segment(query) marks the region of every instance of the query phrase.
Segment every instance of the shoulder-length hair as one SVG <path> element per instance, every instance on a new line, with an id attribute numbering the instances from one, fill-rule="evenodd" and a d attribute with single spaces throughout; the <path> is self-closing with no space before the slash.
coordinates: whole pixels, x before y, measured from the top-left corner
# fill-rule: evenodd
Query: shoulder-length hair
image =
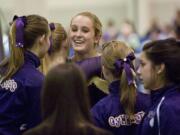
<path id="1" fill-rule="evenodd" d="M 47 123 L 51 127 L 50 132 L 50 133 L 54 135 L 59 134 L 71 134 L 76 133 L 77 127 L 83 123 L 86 122 L 90 122 L 90 116 L 88 91 L 87 91 L 85 78 L 83 74 L 80 70 L 75 64 L 70 63 L 66 63 L 64 64 L 60 64 L 50 70 L 46 76 L 42 94 L 42 108 L 43 120 L 48 121 Z"/>

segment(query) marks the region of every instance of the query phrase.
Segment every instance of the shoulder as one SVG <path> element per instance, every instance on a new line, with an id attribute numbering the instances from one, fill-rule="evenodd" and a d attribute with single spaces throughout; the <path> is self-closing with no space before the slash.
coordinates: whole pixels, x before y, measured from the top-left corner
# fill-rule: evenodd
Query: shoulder
<path id="1" fill-rule="evenodd" d="M 172 123 L 172 122 L 177 124 L 178 126 L 180 123 L 180 114 L 179 116 L 180 110 L 180 92 L 176 93 L 174 93 L 168 96 L 165 96 L 163 101 L 161 103 L 159 107 L 159 114 L 162 119 L 163 123 L 164 122 Z"/>
<path id="2" fill-rule="evenodd" d="M 176 92 L 178 93 L 171 94 L 171 95 L 166 97 L 166 95 L 164 101 L 162 103 L 162 110 L 166 112 L 173 112 L 173 110 L 176 115 L 177 112 L 180 113 L 180 92 Z"/>
<path id="3" fill-rule="evenodd" d="M 112 133 L 108 131 L 101 128 L 99 128 L 91 124 L 89 124 L 86 126 L 88 133 L 88 135 L 112 135 Z"/>
<path id="4" fill-rule="evenodd" d="M 104 108 L 105 109 L 111 107 L 109 106 L 113 106 L 111 105 L 115 103 L 112 96 L 113 95 L 109 95 L 105 97 L 98 102 L 97 102 L 93 108 Z"/>
<path id="5" fill-rule="evenodd" d="M 49 128 L 43 124 L 40 124 L 40 125 L 34 128 L 30 129 L 23 134 L 24 135 L 49 135 Z"/>
<path id="6" fill-rule="evenodd" d="M 14 95 L 13 93 L 15 93 L 22 96 L 23 98 L 26 94 L 26 96 L 29 95 L 25 93 L 39 93 L 40 89 L 41 89 L 43 80 L 36 80 L 36 78 L 32 79 L 34 78 L 29 78 L 27 77 L 23 78 L 22 76 L 22 78 L 17 76 L 13 76 L 13 77 L 9 79 L 4 81 L 5 82 L 0 83 L 0 89 L 2 92 L 0 93 L 4 95 L 6 92 L 6 97 L 8 92 L 10 96 L 10 93 Z"/>
<path id="7" fill-rule="evenodd" d="M 110 95 L 108 95 L 108 96 L 102 99 L 96 104 L 95 104 L 91 110 L 91 112 L 94 118 L 95 117 L 102 117 L 106 118 L 109 114 L 114 113 L 121 110 L 122 109 L 121 106 L 120 102 L 118 97 L 115 98 Z"/>
<path id="8" fill-rule="evenodd" d="M 2 91 L 3 90 L 8 91 L 13 93 L 14 92 L 18 89 L 21 88 L 22 90 L 23 84 L 22 82 L 15 79 L 9 79 L 7 80 L 3 81 L 5 82 L 0 83 L 0 87 Z"/>
<path id="9" fill-rule="evenodd" d="M 137 92 L 137 98 L 140 99 L 144 100 L 145 99 L 150 99 L 150 94 L 143 93 L 141 92 Z"/>
<path id="10" fill-rule="evenodd" d="M 20 81 L 24 84 L 22 85 L 33 86 L 37 86 L 41 85 L 44 79 L 44 76 L 41 72 L 34 68 L 35 69 L 29 68 L 30 69 L 24 68 L 21 69 L 12 77 L 15 78 L 15 79 Z"/>
<path id="11" fill-rule="evenodd" d="M 102 99 L 94 105 L 91 109 L 91 113 L 93 118 L 100 118 L 105 117 L 105 115 L 108 111 L 109 113 L 110 107 L 109 109 L 109 105 L 106 105 L 110 103 L 108 102 L 109 100 L 108 95 L 107 97 L 106 97 Z"/>
<path id="12" fill-rule="evenodd" d="M 175 134 L 180 133 L 180 127 L 179 129 L 180 121 L 180 95 L 178 94 L 176 95 L 172 95 L 169 97 L 165 97 L 165 98 L 161 103 L 160 107 L 159 112 L 157 110 L 158 115 L 160 118 L 160 124 L 163 129 L 167 129 L 165 130 L 161 130 L 162 134 L 166 134 L 170 135 L 171 134 Z"/>
<path id="13" fill-rule="evenodd" d="M 180 105 L 179 107 L 180 101 L 180 91 L 179 87 L 177 87 L 169 91 L 166 91 L 168 92 L 164 94 L 164 98 L 165 97 L 163 102 L 162 105 L 164 108 L 168 109 L 169 107 L 170 110 L 178 108 L 176 109 L 180 109 Z"/>
<path id="14" fill-rule="evenodd" d="M 139 92 L 137 92 L 137 94 L 136 105 L 140 108 L 144 110 L 145 110 L 150 107 L 151 99 L 150 98 L 150 94 L 146 94 Z"/>
<path id="15" fill-rule="evenodd" d="M 29 102 L 30 99 L 31 101 L 30 103 L 36 102 L 36 104 L 38 104 L 37 100 L 39 99 L 41 89 L 39 88 L 41 87 L 37 87 L 30 85 L 32 86 L 28 86 L 21 81 L 20 81 L 16 79 L 9 79 L 0 84 L 0 101 L 2 101 L 2 105 L 8 109 L 13 106 L 15 109 L 15 106 L 19 106 L 28 102 Z M 14 102 L 14 101 L 18 101 L 19 102 Z M 8 102 L 3 102 L 6 101 Z"/>

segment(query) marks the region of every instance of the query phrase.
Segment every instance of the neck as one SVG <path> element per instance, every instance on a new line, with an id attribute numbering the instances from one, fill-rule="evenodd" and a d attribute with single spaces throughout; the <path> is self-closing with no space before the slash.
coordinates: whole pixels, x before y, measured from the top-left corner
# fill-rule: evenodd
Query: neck
<path id="1" fill-rule="evenodd" d="M 66 58 L 62 56 L 56 55 L 57 56 L 51 57 L 49 59 L 49 63 L 55 64 L 59 64 L 64 63 L 66 62 Z"/>
<path id="2" fill-rule="evenodd" d="M 79 53 L 75 52 L 74 58 L 73 56 L 74 61 L 80 61 L 88 58 L 97 57 L 95 56 L 100 56 L 99 52 L 98 54 L 97 51 L 93 50 L 87 53 Z"/>
<path id="3" fill-rule="evenodd" d="M 61 64 L 66 62 L 66 59 L 63 57 L 58 55 L 54 56 L 55 55 L 51 56 L 47 56 L 46 54 L 45 58 L 46 56 L 45 65 L 47 69 L 48 70 L 49 70 L 53 67 L 54 67 L 59 64 Z"/>
<path id="4" fill-rule="evenodd" d="M 169 85 L 172 84 L 171 82 L 167 81 L 159 81 L 158 83 L 158 80 L 155 86 L 154 84 L 154 88 L 153 86 L 152 90 L 157 90 L 164 87 Z"/>
<path id="5" fill-rule="evenodd" d="M 26 49 L 31 52 L 37 56 L 39 59 L 39 54 L 37 50 L 32 48 L 33 49 Z"/>
<path id="6" fill-rule="evenodd" d="M 61 59 L 65 61 L 67 57 L 67 54 L 63 53 L 65 52 L 57 51 L 59 52 L 54 52 L 50 55 L 47 56 L 49 57 L 51 61 L 58 59 Z"/>

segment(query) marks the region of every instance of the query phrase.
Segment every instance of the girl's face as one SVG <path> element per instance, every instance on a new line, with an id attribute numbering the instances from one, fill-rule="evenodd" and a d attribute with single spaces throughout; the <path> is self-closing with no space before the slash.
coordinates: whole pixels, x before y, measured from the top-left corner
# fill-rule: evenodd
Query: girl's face
<path id="1" fill-rule="evenodd" d="M 146 52 L 142 52 L 140 56 L 140 65 L 138 69 L 138 71 L 137 71 L 140 76 L 140 78 L 142 81 L 144 85 L 144 88 L 147 89 L 154 90 L 152 89 L 156 88 L 157 84 L 157 78 L 156 80 L 157 75 L 154 67 L 153 66 L 152 62 L 148 59 L 145 53 Z"/>
<path id="2" fill-rule="evenodd" d="M 94 27 L 92 20 L 89 17 L 85 16 L 79 15 L 75 17 L 72 20 L 70 27 L 70 39 L 72 46 L 75 51 L 75 52 L 80 53 L 87 53 L 95 49 L 95 43 L 99 41 L 98 40 L 95 36 L 95 32 Z"/>

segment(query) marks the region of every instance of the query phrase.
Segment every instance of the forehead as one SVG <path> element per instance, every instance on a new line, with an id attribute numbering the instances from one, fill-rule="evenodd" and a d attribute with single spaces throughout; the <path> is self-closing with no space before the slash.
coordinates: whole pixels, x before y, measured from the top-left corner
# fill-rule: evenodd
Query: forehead
<path id="1" fill-rule="evenodd" d="M 81 26 L 90 27 L 92 28 L 93 27 L 93 23 L 91 19 L 90 18 L 86 16 L 78 15 L 79 16 L 75 16 L 72 20 L 71 25 Z"/>
<path id="2" fill-rule="evenodd" d="M 143 52 L 145 51 L 141 52 L 139 60 L 140 59 L 142 61 L 149 61 L 147 57 L 145 52 Z"/>

